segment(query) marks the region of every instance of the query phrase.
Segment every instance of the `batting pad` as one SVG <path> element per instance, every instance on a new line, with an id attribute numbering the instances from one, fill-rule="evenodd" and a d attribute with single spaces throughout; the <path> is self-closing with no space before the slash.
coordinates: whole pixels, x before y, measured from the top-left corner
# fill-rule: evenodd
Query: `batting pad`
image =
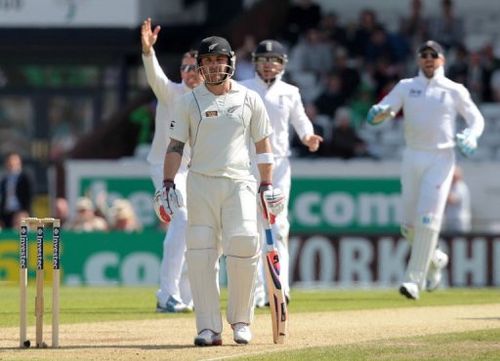
<path id="1" fill-rule="evenodd" d="M 430 227 L 423 225 L 417 225 L 415 228 L 415 232 L 414 241 L 411 248 L 411 254 L 405 277 L 406 281 L 417 283 L 421 291 L 425 288 L 425 279 L 433 253 L 436 248 L 438 239 L 439 232 Z"/>
<path id="2" fill-rule="evenodd" d="M 414 227 L 409 225 L 401 225 L 400 230 L 401 235 L 412 245 L 414 240 L 415 232 Z"/>
<path id="3" fill-rule="evenodd" d="M 188 249 L 186 252 L 186 257 L 188 268 L 188 272 L 195 310 L 197 331 L 198 333 L 205 329 L 209 329 L 217 333 L 222 333 L 222 318 L 220 310 L 220 292 L 218 280 L 219 274 L 219 255 L 217 249 Z"/>
<path id="4" fill-rule="evenodd" d="M 228 297 L 227 320 L 230 324 L 241 322 L 250 324 L 253 319 L 255 282 L 256 282 L 258 260 L 260 255 L 257 254 L 252 257 L 243 257 L 227 256 L 226 261 L 228 285 Z"/>

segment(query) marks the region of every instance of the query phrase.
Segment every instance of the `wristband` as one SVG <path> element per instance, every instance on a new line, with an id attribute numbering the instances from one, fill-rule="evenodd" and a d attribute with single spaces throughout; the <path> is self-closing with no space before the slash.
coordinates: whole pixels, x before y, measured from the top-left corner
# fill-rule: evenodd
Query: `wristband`
<path id="1" fill-rule="evenodd" d="M 256 154 L 256 160 L 257 164 L 274 164 L 274 157 L 273 153 L 258 153 L 260 154 Z"/>

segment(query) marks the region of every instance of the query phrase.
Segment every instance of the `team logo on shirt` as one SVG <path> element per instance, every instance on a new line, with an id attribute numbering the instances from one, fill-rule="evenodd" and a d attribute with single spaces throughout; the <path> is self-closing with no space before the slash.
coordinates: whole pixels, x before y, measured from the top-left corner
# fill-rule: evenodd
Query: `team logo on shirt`
<path id="1" fill-rule="evenodd" d="M 410 89 L 409 94 L 410 97 L 418 97 L 422 94 L 422 90 L 418 89 Z"/>
<path id="2" fill-rule="evenodd" d="M 171 130 L 174 129 L 176 121 L 175 123 L 175 120 L 173 120 L 170 122 L 170 126 L 169 126 Z"/>
<path id="3" fill-rule="evenodd" d="M 279 97 L 278 103 L 280 108 L 283 108 L 284 106 L 284 97 L 285 96 L 281 95 Z"/>
<path id="4" fill-rule="evenodd" d="M 235 110 L 239 108 L 241 106 L 239 105 L 234 105 L 236 106 L 229 107 L 227 110 L 227 112 L 231 114 L 235 112 Z"/>
<path id="5" fill-rule="evenodd" d="M 215 110 L 211 111 L 206 111 L 205 114 L 206 117 L 216 117 L 218 116 L 218 112 Z"/>

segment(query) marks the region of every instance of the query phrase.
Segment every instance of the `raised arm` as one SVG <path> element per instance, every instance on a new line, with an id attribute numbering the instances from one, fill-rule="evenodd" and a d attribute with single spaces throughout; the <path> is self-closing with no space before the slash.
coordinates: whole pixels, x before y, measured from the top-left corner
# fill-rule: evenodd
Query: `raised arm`
<path id="1" fill-rule="evenodd" d="M 151 55 L 153 47 L 157 40 L 159 32 L 160 32 L 161 28 L 160 26 L 156 26 L 154 30 L 152 30 L 151 23 L 151 18 L 147 18 L 143 23 L 141 29 L 141 36 L 142 50 L 143 54 L 147 56 Z"/>
<path id="2" fill-rule="evenodd" d="M 157 26 L 152 30 L 150 17 L 143 22 L 141 29 L 142 57 L 148 83 L 155 94 L 159 101 L 165 104 L 168 102 L 169 90 L 168 84 L 170 81 L 162 69 L 155 55 L 154 49 L 153 47 L 157 40 L 161 27 Z"/>

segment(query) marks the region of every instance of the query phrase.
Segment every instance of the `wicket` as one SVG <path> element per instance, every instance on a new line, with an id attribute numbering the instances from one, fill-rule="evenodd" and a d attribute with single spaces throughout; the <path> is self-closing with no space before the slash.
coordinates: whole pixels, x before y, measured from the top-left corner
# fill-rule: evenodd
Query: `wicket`
<path id="1" fill-rule="evenodd" d="M 52 300 L 52 347 L 59 347 L 59 298 L 60 276 L 60 220 L 53 218 L 43 218 L 29 217 L 21 220 L 19 232 L 20 238 L 20 348 L 30 347 L 30 342 L 27 338 L 27 298 L 28 276 L 28 249 L 29 229 L 30 225 L 36 225 L 36 247 L 37 251 L 36 266 L 36 295 L 35 302 L 36 332 L 36 347 L 48 347 L 43 340 L 43 325 L 44 303 L 43 291 L 44 285 L 44 257 L 43 253 L 44 235 L 44 228 L 48 226 L 52 225 L 53 235 L 53 277 Z"/>

